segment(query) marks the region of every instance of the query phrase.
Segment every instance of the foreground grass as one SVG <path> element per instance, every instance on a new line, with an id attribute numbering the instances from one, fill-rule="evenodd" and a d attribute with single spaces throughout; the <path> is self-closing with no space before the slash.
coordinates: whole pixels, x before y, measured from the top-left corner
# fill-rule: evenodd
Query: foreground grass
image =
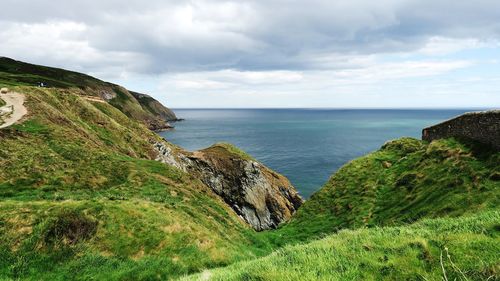
<path id="1" fill-rule="evenodd" d="M 351 230 L 344 230 L 323 239 L 302 245 L 285 247 L 266 257 L 246 262 L 237 263 L 228 267 L 204 272 L 200 274 L 186 277 L 181 280 L 498 280 L 500 271 L 500 212 L 492 211 L 479 215 L 464 217 L 427 220 L 409 226 L 391 227 Z"/>

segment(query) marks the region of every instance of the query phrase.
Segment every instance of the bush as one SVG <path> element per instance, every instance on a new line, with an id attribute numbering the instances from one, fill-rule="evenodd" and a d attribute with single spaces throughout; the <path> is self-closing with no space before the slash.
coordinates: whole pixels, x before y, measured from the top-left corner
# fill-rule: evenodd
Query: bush
<path id="1" fill-rule="evenodd" d="M 73 245 L 81 241 L 86 240 L 94 236 L 97 230 L 98 222 L 92 218 L 75 211 L 67 211 L 59 214 L 49 221 L 47 229 L 44 236 L 44 239 L 47 244 L 52 244 L 60 242 L 66 244 Z"/>

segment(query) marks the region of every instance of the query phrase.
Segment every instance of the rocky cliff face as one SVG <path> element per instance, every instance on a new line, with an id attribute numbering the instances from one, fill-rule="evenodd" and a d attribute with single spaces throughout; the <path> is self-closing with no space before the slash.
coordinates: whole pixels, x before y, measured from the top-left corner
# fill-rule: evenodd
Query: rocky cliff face
<path id="1" fill-rule="evenodd" d="M 295 189 L 285 177 L 271 170 L 236 148 L 228 144 L 217 144 L 203 150 L 192 152 L 188 152 L 169 146 L 165 143 L 157 143 L 153 146 L 159 152 L 157 160 L 177 167 L 187 172 L 196 174 L 208 186 L 217 194 L 241 217 L 257 231 L 275 228 L 282 222 L 287 221 L 303 202 Z"/>

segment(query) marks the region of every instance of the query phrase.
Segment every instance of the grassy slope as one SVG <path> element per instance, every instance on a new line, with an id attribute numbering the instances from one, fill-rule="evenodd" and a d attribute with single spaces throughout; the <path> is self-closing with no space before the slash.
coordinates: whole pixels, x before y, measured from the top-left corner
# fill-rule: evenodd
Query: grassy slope
<path id="1" fill-rule="evenodd" d="M 312 196 L 299 210 L 291 221 L 276 232 L 268 234 L 278 244 L 309 240 L 322 235 L 335 232 L 340 229 L 411 223 L 422 218 L 431 218 L 445 216 L 456 216 L 496 208 L 500 203 L 500 154 L 470 143 L 460 142 L 453 139 L 436 141 L 429 144 L 415 139 L 404 138 L 386 144 L 380 150 L 350 162 L 335 173 L 323 188 Z"/>
<path id="2" fill-rule="evenodd" d="M 134 92 L 129 92 L 134 96 L 141 105 L 143 109 L 154 114 L 154 115 L 159 116 L 164 119 L 168 121 L 176 121 L 177 119 L 175 113 L 171 110 L 165 107 L 159 102 L 150 96 Z"/>
<path id="3" fill-rule="evenodd" d="M 26 122 L 0 131 L 0 275 L 4 277 L 40 280 L 64 280 L 72 278 L 85 279 L 91 277 L 117 279 L 130 279 L 167 278 L 260 255 L 269 251 L 269 247 L 255 239 L 253 230 L 246 226 L 211 190 L 194 178 L 164 164 L 151 160 L 150 140 L 159 138 L 143 126 L 131 120 L 115 108 L 107 104 L 87 101 L 73 93 L 77 90 L 16 87 L 16 91 L 25 93 L 28 99 L 26 104 L 31 116 Z"/>
<path id="4" fill-rule="evenodd" d="M 124 88 L 95 78 L 81 73 L 61 69 L 31 64 L 13 60 L 9 58 L 0 57 L 0 86 L 4 87 L 21 86 L 34 86 L 41 82 L 45 83 L 47 87 L 63 89 L 77 89 L 86 90 L 81 92 L 82 95 L 99 96 L 103 93 L 107 93 L 116 95 L 115 99 L 110 99 L 110 103 L 131 118 L 135 120 L 140 120 L 148 124 L 153 124 L 157 126 L 162 126 L 164 122 L 163 116 L 159 116 L 158 112 L 167 111 L 171 111 L 158 103 L 154 110 L 146 106 L 145 102 L 151 103 L 154 99 L 150 97 L 146 100 L 136 99 L 133 94 Z"/>
<path id="5" fill-rule="evenodd" d="M 32 86 L 36 85 L 42 81 L 50 87 L 65 88 L 77 88 L 94 87 L 97 85 L 104 85 L 107 83 L 87 75 L 71 71 L 55 68 L 25 63 L 4 57 L 0 57 L 0 84 L 7 86 L 19 86 L 17 85 Z"/>
<path id="6" fill-rule="evenodd" d="M 409 226 L 346 230 L 341 231 L 326 238 L 302 245 L 285 247 L 266 257 L 250 261 L 237 263 L 228 267 L 204 272 L 198 275 L 187 277 L 183 280 L 442 280 L 446 276 L 447 280 L 497 280 L 500 269 L 500 212 L 491 211 L 468 217 L 425 220 Z"/>

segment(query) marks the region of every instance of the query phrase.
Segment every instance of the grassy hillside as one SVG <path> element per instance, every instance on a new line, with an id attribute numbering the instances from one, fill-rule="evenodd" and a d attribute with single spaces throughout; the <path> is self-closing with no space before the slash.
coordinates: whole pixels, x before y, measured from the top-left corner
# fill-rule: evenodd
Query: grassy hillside
<path id="1" fill-rule="evenodd" d="M 164 106 L 159 102 L 150 96 L 143 94 L 130 91 L 130 92 L 136 99 L 144 110 L 153 114 L 153 115 L 158 116 L 165 120 L 170 121 L 178 121 L 178 119 L 173 111 L 169 109 Z"/>
<path id="2" fill-rule="evenodd" d="M 67 88 L 73 87 L 82 89 L 86 87 L 104 86 L 107 83 L 87 75 L 62 69 L 25 63 L 4 57 L 0 57 L 0 84 L 8 86 L 24 85 L 25 86 L 34 86 L 43 81 L 48 87 Z"/>
<path id="3" fill-rule="evenodd" d="M 274 234 L 276 243 L 306 240 L 346 228 L 351 228 L 405 224 L 414 222 L 420 219 L 476 213 L 482 210 L 496 209 L 500 202 L 500 153 L 473 143 L 453 139 L 441 140 L 429 143 L 409 138 L 403 138 L 385 144 L 380 150 L 349 162 L 333 175 L 323 188 L 312 196 L 299 210 L 291 221 Z M 289 237 L 285 241 L 282 237 Z"/>
<path id="4" fill-rule="evenodd" d="M 0 57 L 0 87 L 25 86 L 36 86 L 42 82 L 49 88 L 70 89 L 76 89 L 83 90 L 79 93 L 84 96 L 91 96 L 103 98 L 134 120 L 139 120 L 146 124 L 152 129 L 163 129 L 168 127 L 167 121 L 176 119 L 175 114 L 170 110 L 149 96 L 130 92 L 126 89 L 117 85 L 99 80 L 93 77 L 80 73 L 61 69 L 31 64 L 18 61 L 4 57 Z M 137 98 L 133 95 L 140 95 L 146 97 L 142 99 Z"/>
<path id="5" fill-rule="evenodd" d="M 87 101 L 74 89 L 54 89 L 13 87 L 26 95 L 30 118 L 24 123 L 0 130 L 0 236 L 0 276 L 15 279 L 51 280 L 86 279 L 90 277 L 116 279 L 163 279 L 260 255 L 269 251 L 269 246 L 256 239 L 253 230 L 243 223 L 223 201 L 197 179 L 174 168 L 153 160 L 152 141 L 157 141 L 159 137 L 109 104 Z"/>
<path id="6" fill-rule="evenodd" d="M 409 226 L 348 230 L 344 230 L 320 240 L 302 245 L 285 247 L 266 257 L 246 262 L 240 262 L 225 268 L 203 272 L 197 275 L 187 277 L 181 280 L 317 280 L 497 280 L 500 273 L 500 212 L 491 211 L 467 217 L 426 220 Z"/>

